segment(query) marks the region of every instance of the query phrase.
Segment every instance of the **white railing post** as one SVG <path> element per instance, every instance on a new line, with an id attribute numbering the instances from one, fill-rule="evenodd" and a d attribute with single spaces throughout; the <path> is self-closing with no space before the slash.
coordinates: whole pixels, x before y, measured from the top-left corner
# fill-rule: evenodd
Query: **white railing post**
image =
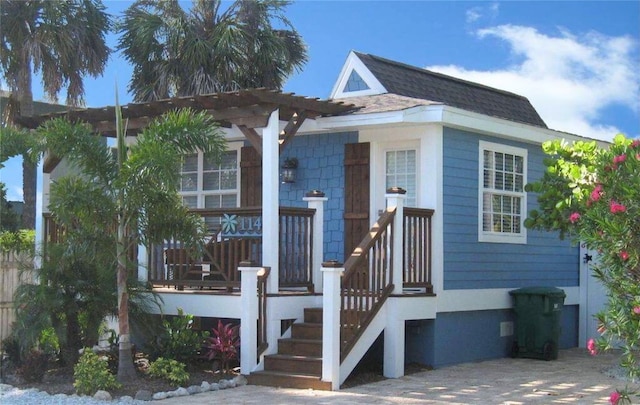
<path id="1" fill-rule="evenodd" d="M 251 373 L 257 364 L 257 330 L 258 308 L 258 295 L 257 291 L 258 273 L 262 268 L 250 261 L 241 261 L 238 269 L 241 273 L 241 322 L 240 333 L 241 355 L 240 362 L 241 374 L 247 375 Z"/>
<path id="2" fill-rule="evenodd" d="M 320 293 L 323 291 L 322 274 L 320 270 L 324 254 L 323 249 L 324 245 L 324 203 L 329 200 L 326 198 L 324 193 L 318 190 L 312 190 L 302 199 L 307 202 L 308 208 L 316 210 L 313 219 L 313 229 L 314 231 L 312 236 L 313 240 L 311 248 L 313 253 L 313 257 L 311 265 L 312 273 L 312 280 L 314 288 L 314 292 Z"/>
<path id="3" fill-rule="evenodd" d="M 404 220 L 403 215 L 404 201 L 406 198 L 406 190 L 398 187 L 394 187 L 387 190 L 385 196 L 387 203 L 387 207 L 396 207 L 396 212 L 393 224 L 392 242 L 393 254 L 393 267 L 392 282 L 395 286 L 391 294 L 401 294 L 403 290 L 403 248 Z"/>
<path id="4" fill-rule="evenodd" d="M 397 316 L 397 310 L 393 302 L 389 300 L 388 304 L 387 317 L 384 333 L 384 346 L 383 375 L 388 378 L 396 378 L 401 377 L 404 373 L 405 326 L 403 320 L 399 320 Z M 393 270 L 392 281 L 394 285 L 393 294 L 401 294 L 403 290 L 403 251 L 404 217 L 403 212 L 406 190 L 398 187 L 394 187 L 387 190 L 385 197 L 387 201 L 387 207 L 396 207 L 396 211 L 393 223 L 392 243 L 393 253 Z"/>
<path id="5" fill-rule="evenodd" d="M 329 261 L 322 263 L 323 282 L 324 286 L 323 301 L 323 323 L 322 334 L 323 338 L 322 349 L 322 381 L 331 382 L 332 386 L 332 390 L 338 390 L 340 383 L 340 310 L 341 290 L 340 292 L 341 279 L 344 269 L 343 264 L 336 261 Z"/>

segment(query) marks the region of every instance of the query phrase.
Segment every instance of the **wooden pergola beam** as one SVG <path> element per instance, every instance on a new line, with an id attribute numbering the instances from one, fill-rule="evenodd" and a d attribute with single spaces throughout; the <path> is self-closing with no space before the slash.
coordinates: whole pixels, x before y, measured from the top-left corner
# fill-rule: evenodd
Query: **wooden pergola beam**
<path id="1" fill-rule="evenodd" d="M 286 146 L 293 138 L 305 120 L 307 116 L 307 111 L 303 110 L 294 114 L 288 122 L 281 134 L 283 137 L 282 142 L 280 145 L 280 153 L 284 150 Z"/>
<path id="2" fill-rule="evenodd" d="M 257 134 L 257 131 L 253 128 L 249 128 L 243 125 L 239 125 L 238 128 L 244 135 L 258 153 L 262 157 L 262 140 L 261 136 Z"/>

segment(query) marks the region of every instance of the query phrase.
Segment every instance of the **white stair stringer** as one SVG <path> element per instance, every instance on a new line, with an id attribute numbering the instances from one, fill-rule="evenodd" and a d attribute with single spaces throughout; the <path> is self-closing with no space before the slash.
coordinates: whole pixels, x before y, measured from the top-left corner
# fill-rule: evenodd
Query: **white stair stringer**
<path id="1" fill-rule="evenodd" d="M 387 315 L 388 299 L 383 305 L 369 324 L 364 332 L 353 347 L 351 351 L 340 365 L 340 384 L 341 386 L 362 358 L 384 329 L 386 325 Z"/>

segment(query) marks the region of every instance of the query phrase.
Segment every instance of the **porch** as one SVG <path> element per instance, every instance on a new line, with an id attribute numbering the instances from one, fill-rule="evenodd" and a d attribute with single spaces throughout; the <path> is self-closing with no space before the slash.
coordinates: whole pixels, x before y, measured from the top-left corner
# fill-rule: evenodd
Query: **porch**
<path id="1" fill-rule="evenodd" d="M 278 225 L 279 240 L 278 269 L 260 266 L 263 252 L 261 210 L 257 208 L 236 208 L 193 211 L 204 218 L 209 230 L 204 250 L 188 252 L 173 240 L 149 249 L 148 282 L 163 297 L 165 309 L 170 313 L 178 307 L 199 316 L 241 319 L 241 368 L 252 383 L 303 388 L 338 389 L 380 333 L 385 334 L 385 376 L 398 377 L 404 374 L 404 320 L 435 318 L 431 274 L 431 220 L 434 210 L 403 207 L 403 190 L 391 190 L 387 195 L 388 207 L 343 264 L 336 260 L 323 261 L 323 212 L 326 199 L 321 193 L 309 194 L 305 199 L 307 208 L 280 207 Z M 276 278 L 278 290 L 269 291 L 270 278 Z"/>

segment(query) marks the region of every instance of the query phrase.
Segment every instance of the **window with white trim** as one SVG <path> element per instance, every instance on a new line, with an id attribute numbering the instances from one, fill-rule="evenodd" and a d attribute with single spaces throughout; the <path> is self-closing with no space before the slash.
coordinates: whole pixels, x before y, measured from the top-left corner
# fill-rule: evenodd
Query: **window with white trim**
<path id="1" fill-rule="evenodd" d="M 229 149 L 223 153 L 220 162 L 216 161 L 213 155 L 200 152 L 196 154 L 185 155 L 181 168 L 181 175 L 180 194 L 185 205 L 191 208 L 213 208 L 236 207 L 238 202 L 239 186 L 239 149 Z"/>
<path id="2" fill-rule="evenodd" d="M 484 242 L 513 243 L 526 244 L 526 230 L 524 223 L 526 212 L 526 193 L 523 187 L 526 183 L 527 163 L 527 149 L 513 147 L 505 145 L 480 141 L 479 148 L 479 241 Z"/>
<path id="3" fill-rule="evenodd" d="M 392 187 L 401 187 L 407 191 L 404 205 L 410 207 L 417 207 L 417 153 L 416 149 L 401 149 L 397 150 L 387 150 L 385 153 L 385 168 L 386 174 L 385 189 Z"/>

